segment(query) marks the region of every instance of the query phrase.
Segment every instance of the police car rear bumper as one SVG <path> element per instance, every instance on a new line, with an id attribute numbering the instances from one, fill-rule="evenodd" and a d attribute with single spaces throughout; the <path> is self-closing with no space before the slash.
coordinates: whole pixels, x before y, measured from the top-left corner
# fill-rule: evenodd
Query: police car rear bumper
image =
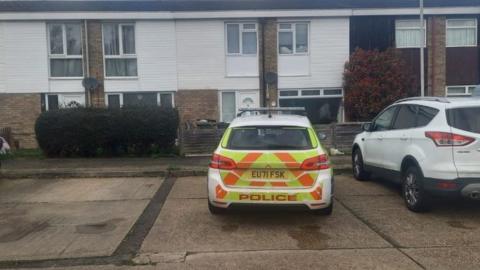
<path id="1" fill-rule="evenodd" d="M 222 208 L 228 208 L 232 206 L 247 205 L 256 205 L 260 206 L 271 205 L 306 206 L 312 210 L 327 208 L 331 203 L 333 195 L 333 177 L 330 170 L 319 174 L 314 185 L 309 188 L 276 188 L 272 189 L 264 188 L 254 188 L 226 187 L 221 179 L 219 171 L 215 169 L 209 169 L 208 178 L 208 196 L 210 201 L 214 206 Z"/>

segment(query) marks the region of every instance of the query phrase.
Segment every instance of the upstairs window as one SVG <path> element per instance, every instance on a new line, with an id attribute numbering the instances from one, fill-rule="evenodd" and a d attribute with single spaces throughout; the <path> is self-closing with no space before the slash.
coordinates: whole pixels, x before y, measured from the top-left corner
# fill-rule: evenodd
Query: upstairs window
<path id="1" fill-rule="evenodd" d="M 227 41 L 227 55 L 257 55 L 257 25 L 254 23 L 226 23 Z"/>
<path id="2" fill-rule="evenodd" d="M 103 37 L 105 61 L 105 73 L 106 77 L 137 77 L 137 60 L 135 44 L 135 26 L 132 24 L 107 23 L 103 25 Z"/>
<path id="3" fill-rule="evenodd" d="M 83 63 L 82 52 L 81 29 L 81 25 L 78 23 L 56 23 L 54 24 L 48 24 L 48 45 L 49 55 L 50 77 L 83 77 Z"/>
<path id="4" fill-rule="evenodd" d="M 279 54 L 285 55 L 300 54 L 308 54 L 309 24 L 304 22 L 303 22 L 301 23 L 280 23 L 278 26 L 278 38 Z"/>
<path id="5" fill-rule="evenodd" d="M 477 46 L 477 19 L 449 19 L 446 23 L 446 47 L 462 47 Z"/>
<path id="6" fill-rule="evenodd" d="M 395 30 L 396 48 L 420 48 L 421 46 L 425 47 L 426 43 L 426 22 L 424 19 L 423 33 L 421 29 L 420 20 L 396 20 Z M 421 45 L 422 41 L 422 35 L 423 37 L 423 45 Z"/>

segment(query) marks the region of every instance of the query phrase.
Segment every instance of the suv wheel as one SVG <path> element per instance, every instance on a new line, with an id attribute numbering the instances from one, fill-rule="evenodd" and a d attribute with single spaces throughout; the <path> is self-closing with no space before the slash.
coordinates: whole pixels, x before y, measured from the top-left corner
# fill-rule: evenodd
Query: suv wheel
<path id="1" fill-rule="evenodd" d="M 356 179 L 360 181 L 364 181 L 368 180 L 370 176 L 368 172 L 366 172 L 364 168 L 363 157 L 360 149 L 356 148 L 353 153 L 352 156 L 352 164 L 353 172 L 355 179 Z"/>
<path id="2" fill-rule="evenodd" d="M 414 212 L 424 212 L 428 210 L 430 205 L 429 202 L 429 197 L 423 188 L 423 176 L 420 170 L 417 167 L 413 166 L 407 169 L 404 175 L 402 186 L 402 192 L 405 203 L 408 209 Z"/>
<path id="3" fill-rule="evenodd" d="M 226 214 L 227 210 L 227 209 L 217 207 L 213 205 L 210 201 L 209 199 L 208 201 L 208 208 L 211 214 L 216 215 L 221 215 Z"/>

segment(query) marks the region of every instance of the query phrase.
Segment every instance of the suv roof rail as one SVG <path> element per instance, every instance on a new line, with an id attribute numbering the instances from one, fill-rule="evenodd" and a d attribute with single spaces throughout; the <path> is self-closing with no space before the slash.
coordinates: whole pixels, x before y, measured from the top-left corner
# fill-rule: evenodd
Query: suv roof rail
<path id="1" fill-rule="evenodd" d="M 270 118 L 272 113 L 273 112 L 284 112 L 292 114 L 295 112 L 301 112 L 303 116 L 305 112 L 306 112 L 304 107 L 290 107 L 284 108 L 272 107 L 266 108 L 268 107 L 263 107 L 259 108 L 241 108 L 239 109 L 240 113 L 237 114 L 237 117 L 239 117 L 243 115 L 243 114 L 247 112 L 262 113 L 268 113 Z"/>
<path id="2" fill-rule="evenodd" d="M 395 104 L 402 102 L 409 101 L 431 101 L 445 103 L 450 103 L 450 102 L 447 98 L 443 97 L 433 97 L 427 96 L 429 97 L 412 97 L 401 99 L 395 102 Z"/>

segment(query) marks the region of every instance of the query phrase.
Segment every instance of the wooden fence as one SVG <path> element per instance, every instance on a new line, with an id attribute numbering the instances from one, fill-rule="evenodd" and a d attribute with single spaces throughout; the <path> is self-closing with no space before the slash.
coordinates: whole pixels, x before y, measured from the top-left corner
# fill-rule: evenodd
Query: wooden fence
<path id="1" fill-rule="evenodd" d="M 216 148 L 225 130 L 224 128 L 218 128 L 213 126 L 209 128 L 185 128 L 180 131 L 179 136 L 179 141 L 182 154 L 189 156 L 202 155 L 210 155 Z M 318 125 L 314 126 L 317 132 L 321 132 L 327 135 L 327 138 L 321 142 L 327 149 L 334 148 L 344 152 L 350 152 L 355 135 L 361 132 L 361 123 L 343 123 L 341 124 Z"/>

